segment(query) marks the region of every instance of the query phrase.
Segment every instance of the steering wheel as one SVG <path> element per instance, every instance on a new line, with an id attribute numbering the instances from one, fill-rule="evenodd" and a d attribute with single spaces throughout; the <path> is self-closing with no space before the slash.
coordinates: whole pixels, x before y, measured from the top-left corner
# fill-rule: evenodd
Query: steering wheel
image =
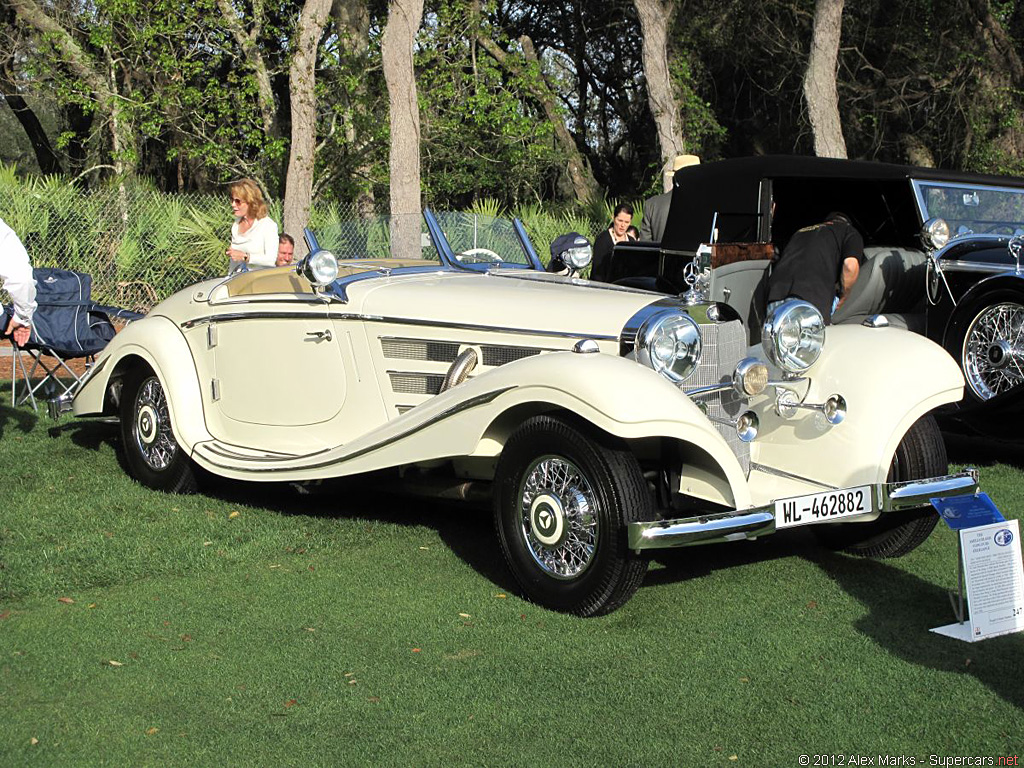
<path id="1" fill-rule="evenodd" d="M 495 252 L 486 248 L 479 247 L 465 250 L 455 255 L 456 260 L 460 262 L 465 261 L 469 263 L 480 262 L 501 262 L 504 260 Z"/>

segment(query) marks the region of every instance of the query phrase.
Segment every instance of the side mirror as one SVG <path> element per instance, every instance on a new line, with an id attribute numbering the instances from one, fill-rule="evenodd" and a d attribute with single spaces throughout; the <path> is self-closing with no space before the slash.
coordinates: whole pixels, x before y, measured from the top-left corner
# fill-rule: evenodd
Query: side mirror
<path id="1" fill-rule="evenodd" d="M 332 283 L 337 278 L 339 271 L 338 258 L 329 250 L 322 249 L 311 253 L 298 264 L 298 272 L 312 284 L 317 287 L 323 287 Z"/>

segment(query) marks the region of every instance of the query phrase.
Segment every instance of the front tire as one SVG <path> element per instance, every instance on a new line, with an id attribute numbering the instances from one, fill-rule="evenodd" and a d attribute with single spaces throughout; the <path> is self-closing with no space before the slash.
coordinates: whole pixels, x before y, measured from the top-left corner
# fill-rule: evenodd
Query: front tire
<path id="1" fill-rule="evenodd" d="M 147 487 L 173 493 L 192 493 L 198 490 L 196 467 L 179 445 L 174 436 L 165 393 L 158 377 L 149 368 L 140 368 L 128 374 L 122 389 L 120 404 L 121 435 L 127 465 L 131 476 Z"/>
<path id="2" fill-rule="evenodd" d="M 892 512 L 871 523 L 841 523 L 816 527 L 814 532 L 823 546 L 857 555 L 875 558 L 890 558 L 902 556 L 912 551 L 926 540 L 938 521 L 938 514 L 930 506 L 908 512 Z M 905 435 L 898 446 L 890 467 L 886 482 L 898 482 L 948 474 L 948 461 L 944 443 L 934 417 L 929 414 L 918 420 Z"/>
<path id="3" fill-rule="evenodd" d="M 652 499 L 635 456 L 619 444 L 569 420 L 541 415 L 528 420 L 507 441 L 496 471 L 494 512 L 497 535 L 508 565 L 527 598 L 546 607 L 583 616 L 593 616 L 611 612 L 627 601 L 641 584 L 648 564 L 627 550 L 627 523 L 653 519 Z"/>

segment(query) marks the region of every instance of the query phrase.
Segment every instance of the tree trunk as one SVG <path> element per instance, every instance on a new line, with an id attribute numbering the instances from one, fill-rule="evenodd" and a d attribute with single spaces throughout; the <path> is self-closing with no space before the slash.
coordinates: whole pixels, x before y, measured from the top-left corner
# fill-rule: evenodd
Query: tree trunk
<path id="1" fill-rule="evenodd" d="M 1024 132 L 1017 117 L 1021 108 L 1021 100 L 1019 95 L 1024 88 L 1024 67 L 1013 40 L 1001 22 L 993 13 L 990 0 L 969 0 L 967 5 L 976 23 L 972 27 L 985 63 L 980 69 L 979 82 L 979 94 L 1000 122 L 992 127 L 993 144 L 1005 157 L 1019 164 L 1024 160 Z"/>
<path id="2" fill-rule="evenodd" d="M 41 173 L 46 175 L 53 174 L 59 174 L 63 172 L 60 162 L 38 118 L 22 97 L 16 93 L 10 92 L 5 95 L 5 99 L 25 133 L 33 149 Z M 14 87 L 8 82 L 8 89 Z"/>
<path id="3" fill-rule="evenodd" d="M 343 62 L 354 69 L 366 67 L 365 59 L 369 48 L 370 15 L 367 0 L 334 0 L 331 13 L 338 36 L 338 44 L 343 53 Z M 355 202 L 357 213 L 362 219 L 374 215 L 375 201 L 371 180 L 373 168 L 368 152 L 360 151 L 361 143 L 355 129 L 357 117 L 365 112 L 363 101 L 367 91 L 365 78 L 361 78 L 355 89 L 356 100 L 345 109 L 343 122 L 347 146 L 353 148 L 354 153 L 365 159 L 356 169 L 354 174 L 361 180 Z"/>
<path id="4" fill-rule="evenodd" d="M 96 62 L 59 23 L 52 18 L 33 0 L 7 0 L 20 20 L 48 39 L 59 53 L 65 66 L 82 80 L 91 92 L 100 113 L 109 119 L 111 128 L 111 142 L 114 164 L 119 174 L 132 172 L 134 168 L 134 132 L 131 124 L 119 106 L 120 98 L 113 69 L 113 61 L 109 62 L 111 69 L 107 70 L 107 62 Z"/>
<path id="5" fill-rule="evenodd" d="M 641 27 L 643 68 L 647 86 L 649 106 L 655 122 L 663 170 L 670 169 L 673 158 L 687 151 L 680 126 L 680 108 L 675 96 L 669 71 L 668 52 L 669 33 L 677 11 L 675 0 L 634 0 Z M 664 173 L 665 191 L 671 189 L 670 177 Z"/>
<path id="6" fill-rule="evenodd" d="M 524 35 L 519 38 L 525 57 L 535 70 L 536 77 L 526 78 L 532 95 L 540 104 L 548 121 L 552 124 L 558 144 L 568 159 L 567 169 L 576 200 L 581 203 L 586 203 L 592 199 L 599 198 L 599 187 L 588 164 L 578 148 L 572 136 L 566 127 L 564 118 L 556 105 L 556 98 L 551 88 L 543 76 L 538 57 L 532 41 L 528 36 Z M 508 53 L 500 47 L 489 37 L 478 33 L 477 41 L 505 70 L 514 75 L 524 74 L 510 61 Z"/>
<path id="7" fill-rule="evenodd" d="M 291 141 L 286 179 L 286 191 L 283 210 L 283 231 L 288 231 L 296 240 L 297 257 L 304 257 L 308 251 L 300 230 L 308 224 L 314 168 L 316 141 L 316 124 L 315 69 L 320 38 L 331 6 L 331 0 L 306 0 L 293 39 L 293 52 L 289 76 L 291 111 Z"/>
<path id="8" fill-rule="evenodd" d="M 390 208 L 392 219 L 392 255 L 402 257 L 418 257 L 420 252 L 420 227 L 421 205 L 420 174 L 420 126 L 413 56 L 413 46 L 423 15 L 423 0 L 389 0 L 388 19 L 382 41 L 382 64 L 389 97 L 390 133 L 389 169 L 390 175 Z"/>
<path id="9" fill-rule="evenodd" d="M 812 130 L 816 155 L 825 157 L 846 158 L 847 154 L 839 113 L 837 83 L 837 67 L 844 0 L 816 0 L 811 49 L 803 84 L 803 89 Z"/>
<path id="10" fill-rule="evenodd" d="M 238 14 L 232 6 L 230 0 L 217 0 L 223 19 L 235 40 L 241 49 L 246 62 L 253 71 L 257 86 L 258 102 L 264 131 L 269 136 L 275 135 L 277 126 L 275 118 L 276 114 L 275 101 L 269 73 L 261 52 L 258 38 L 261 32 L 262 22 L 262 3 L 254 4 L 254 20 L 252 28 L 247 32 L 243 26 Z"/>

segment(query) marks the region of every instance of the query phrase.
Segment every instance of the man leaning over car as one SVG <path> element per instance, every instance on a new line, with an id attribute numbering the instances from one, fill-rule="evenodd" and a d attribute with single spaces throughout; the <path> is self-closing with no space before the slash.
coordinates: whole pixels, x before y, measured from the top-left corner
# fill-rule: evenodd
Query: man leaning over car
<path id="1" fill-rule="evenodd" d="M 17 346 L 24 346 L 30 338 L 32 317 L 36 308 L 36 285 L 27 253 L 16 233 L 0 218 L 0 282 L 13 301 L 13 315 L 7 323 L 8 314 L 5 310 L 2 319 L 3 335 L 12 338 Z"/>
<path id="2" fill-rule="evenodd" d="M 768 285 L 768 313 L 788 298 L 798 298 L 809 302 L 820 311 L 826 324 L 830 323 L 831 316 L 845 300 L 857 279 L 865 257 L 863 238 L 844 213 L 831 212 L 824 222 L 801 229 L 792 236 L 778 260 L 773 266 Z"/>

